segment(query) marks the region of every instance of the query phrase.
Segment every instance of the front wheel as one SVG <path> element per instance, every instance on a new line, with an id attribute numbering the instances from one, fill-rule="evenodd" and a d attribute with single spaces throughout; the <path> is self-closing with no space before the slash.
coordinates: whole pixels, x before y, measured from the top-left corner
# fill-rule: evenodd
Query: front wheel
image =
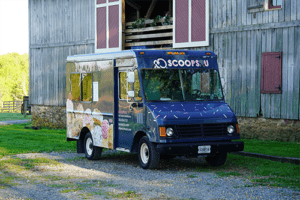
<path id="1" fill-rule="evenodd" d="M 91 133 L 87 133 L 86 137 L 85 135 L 84 144 L 85 154 L 87 158 L 87 159 L 92 160 L 96 160 L 100 159 L 102 151 L 102 148 L 101 147 L 97 147 L 93 145 L 93 139 Z"/>
<path id="2" fill-rule="evenodd" d="M 141 138 L 139 142 L 139 150 L 138 154 L 140 166 L 144 169 L 152 169 L 158 167 L 160 159 L 160 155 L 157 151 L 156 147 L 150 142 L 147 136 L 145 136 Z"/>
<path id="3" fill-rule="evenodd" d="M 226 161 L 227 157 L 227 152 L 220 152 L 222 153 L 217 153 L 215 156 L 211 157 L 205 157 L 206 160 L 208 164 L 210 164 L 212 166 L 219 166 L 223 165 Z"/>

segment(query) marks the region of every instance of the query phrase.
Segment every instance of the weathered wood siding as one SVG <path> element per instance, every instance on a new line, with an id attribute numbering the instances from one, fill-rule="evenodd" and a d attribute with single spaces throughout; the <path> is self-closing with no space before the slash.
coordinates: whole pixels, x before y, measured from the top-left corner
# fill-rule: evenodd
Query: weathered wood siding
<path id="1" fill-rule="evenodd" d="M 287 0 L 283 1 L 282 9 L 278 10 L 272 10 L 249 14 L 247 11 L 247 0 L 210 0 L 210 46 L 196 49 L 205 49 L 214 51 L 218 56 L 218 62 L 222 79 L 227 102 L 235 112 L 237 116 L 251 117 L 262 116 L 267 118 L 300 119 L 299 93 L 300 65 L 300 0 Z M 260 94 L 261 74 L 261 64 L 262 52 L 282 52 L 282 94 Z"/>
<path id="2" fill-rule="evenodd" d="M 278 10 L 273 10 L 248 14 L 247 9 L 247 0 L 210 0 L 210 46 L 201 48 L 190 48 L 194 49 L 213 50 L 218 56 L 218 62 L 226 96 L 226 100 L 235 112 L 237 116 L 254 117 L 262 115 L 267 118 L 300 119 L 299 93 L 300 67 L 300 0 L 284 0 L 282 8 Z M 29 0 L 30 44 L 30 90 L 31 104 L 48 105 L 65 105 L 65 60 L 68 55 L 94 53 L 94 40 L 95 36 L 94 29 L 94 0 Z M 262 52 L 282 52 L 282 94 L 261 94 L 260 90 L 261 78 L 261 62 Z"/>
<path id="3" fill-rule="evenodd" d="M 95 0 L 29 0 L 29 33 L 30 87 L 30 100 L 31 104 L 36 105 L 65 106 L 65 73 L 66 59 L 68 55 L 94 53 L 94 40 L 95 36 L 94 23 L 94 7 Z"/>

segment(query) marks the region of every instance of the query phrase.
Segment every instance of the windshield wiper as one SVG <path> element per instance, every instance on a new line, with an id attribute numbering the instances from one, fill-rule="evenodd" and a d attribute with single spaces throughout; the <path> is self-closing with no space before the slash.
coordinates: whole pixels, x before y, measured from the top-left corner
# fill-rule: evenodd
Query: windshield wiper
<path id="1" fill-rule="evenodd" d="M 184 85 L 183 82 L 182 74 L 182 70 L 179 70 L 179 76 L 182 90 L 183 98 L 183 100 L 187 99 L 185 97 Z"/>

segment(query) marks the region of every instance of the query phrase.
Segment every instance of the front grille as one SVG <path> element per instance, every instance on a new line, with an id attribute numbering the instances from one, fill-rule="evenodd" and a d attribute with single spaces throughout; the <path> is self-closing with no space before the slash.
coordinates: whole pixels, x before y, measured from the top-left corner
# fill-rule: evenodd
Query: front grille
<path id="1" fill-rule="evenodd" d="M 225 123 L 214 123 L 212 124 L 202 124 L 182 125 L 176 125 L 175 127 L 177 135 L 181 138 L 184 138 L 207 137 L 225 136 L 228 134 L 227 131 L 227 126 L 231 124 Z"/>

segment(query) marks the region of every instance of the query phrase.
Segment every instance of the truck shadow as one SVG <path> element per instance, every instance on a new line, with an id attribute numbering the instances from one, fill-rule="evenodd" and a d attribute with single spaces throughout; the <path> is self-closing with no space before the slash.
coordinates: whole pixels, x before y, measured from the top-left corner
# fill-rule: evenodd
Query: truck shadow
<path id="1" fill-rule="evenodd" d="M 177 157 L 170 159 L 165 159 L 161 158 L 160 163 L 157 169 L 154 170 L 165 171 L 179 171 L 177 170 L 192 171 L 196 170 L 198 171 L 202 171 L 201 169 L 205 170 L 212 167 L 207 164 L 204 158 L 205 157 L 191 158 L 187 158 L 183 156 L 179 157 L 178 155 Z M 121 166 L 126 168 L 128 167 L 141 168 L 139 165 L 138 154 L 136 153 L 132 153 L 118 152 L 109 150 L 109 151 L 103 153 L 101 158 L 98 160 L 93 160 L 95 161 L 88 160 L 84 157 L 80 157 L 80 163 L 78 163 L 78 164 L 83 166 L 88 163 L 92 163 L 96 166 L 99 165 L 100 167 L 101 163 L 108 163 L 117 166 Z M 76 162 L 71 163 L 77 165 Z"/>

